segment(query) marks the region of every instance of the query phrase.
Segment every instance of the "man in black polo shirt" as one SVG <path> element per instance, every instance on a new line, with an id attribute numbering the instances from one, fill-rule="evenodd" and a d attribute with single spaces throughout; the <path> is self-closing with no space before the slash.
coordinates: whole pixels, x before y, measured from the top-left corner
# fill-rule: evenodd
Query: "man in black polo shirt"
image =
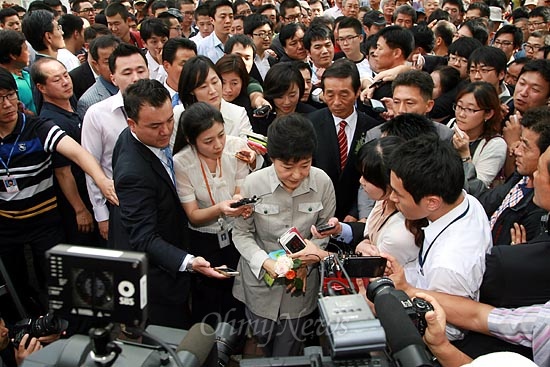
<path id="1" fill-rule="evenodd" d="M 34 267 L 39 284 L 44 288 L 45 272 L 44 252 L 63 239 L 57 208 L 57 202 L 53 186 L 52 153 L 57 151 L 74 161 L 92 176 L 106 197 L 114 203 L 118 204 L 112 181 L 107 178 L 93 157 L 56 125 L 51 121 L 38 118 L 27 117 L 18 111 L 19 104 L 16 84 L 11 74 L 0 67 L 0 236 L 2 240 L 0 246 L 0 255 L 17 290 L 21 293 L 28 291 L 29 285 L 24 247 L 29 244 L 33 254 Z M 34 310 L 35 317 L 45 310 Z M 2 302 L 1 309 L 7 302 Z"/>
<path id="2" fill-rule="evenodd" d="M 81 168 L 59 153 L 54 153 L 52 158 L 55 176 L 55 188 L 66 242 L 71 244 L 84 245 L 98 245 L 100 241 L 99 235 L 91 213 L 92 207 L 87 194 L 85 176 Z M 53 121 L 78 143 L 80 143 L 82 121 L 71 104 L 71 97 L 73 93 L 72 81 L 65 66 L 57 60 L 45 58 L 34 63 L 31 72 L 31 77 L 44 99 L 44 103 L 39 116 Z"/>

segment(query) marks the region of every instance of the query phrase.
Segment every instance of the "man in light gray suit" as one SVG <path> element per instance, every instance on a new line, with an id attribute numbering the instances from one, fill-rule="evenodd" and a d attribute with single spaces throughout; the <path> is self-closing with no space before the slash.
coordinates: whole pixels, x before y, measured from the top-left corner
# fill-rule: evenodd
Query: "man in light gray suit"
<path id="1" fill-rule="evenodd" d="M 90 43 L 90 54 L 92 58 L 91 62 L 99 74 L 95 82 L 80 98 L 77 105 L 77 112 L 82 120 L 86 112 L 91 105 L 106 99 L 110 97 L 118 92 L 118 87 L 111 82 L 111 74 L 109 64 L 109 58 L 115 48 L 119 45 L 120 41 L 117 37 L 111 35 L 107 35 L 96 38 Z"/>

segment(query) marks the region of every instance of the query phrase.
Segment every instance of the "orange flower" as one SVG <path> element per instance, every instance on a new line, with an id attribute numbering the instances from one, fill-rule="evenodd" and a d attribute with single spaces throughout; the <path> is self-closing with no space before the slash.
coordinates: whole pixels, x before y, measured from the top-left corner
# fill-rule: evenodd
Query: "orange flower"
<path id="1" fill-rule="evenodd" d="M 291 280 L 295 279 L 296 275 L 296 272 L 293 270 L 289 270 L 285 275 L 286 279 Z"/>

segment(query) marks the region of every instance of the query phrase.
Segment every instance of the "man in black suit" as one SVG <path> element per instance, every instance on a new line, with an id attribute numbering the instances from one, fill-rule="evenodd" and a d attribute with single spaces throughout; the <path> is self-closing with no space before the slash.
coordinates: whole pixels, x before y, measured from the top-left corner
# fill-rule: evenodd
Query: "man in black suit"
<path id="1" fill-rule="evenodd" d="M 109 237 L 109 244 L 116 248 L 146 252 L 150 263 L 148 277 L 149 322 L 153 324 L 179 328 L 189 328 L 187 307 L 190 284 L 189 272 L 199 272 L 209 277 L 226 278 L 211 268 L 209 262 L 201 257 L 196 257 L 186 252 L 187 232 L 187 218 L 181 206 L 174 182 L 173 163 L 169 147 L 169 143 L 174 123 L 173 113 L 169 92 L 157 80 L 143 79 L 129 86 L 124 93 L 124 107 L 128 117 L 128 127 L 121 134 L 115 146 L 113 154 L 113 177 L 116 181 L 115 188 L 119 196 L 120 206 L 111 208 L 111 223 Z"/>
<path id="2" fill-rule="evenodd" d="M 353 218 L 344 219 L 350 214 L 356 218 L 356 205 L 360 174 L 356 167 L 357 153 L 366 138 L 366 131 L 377 125 L 378 121 L 356 110 L 355 104 L 360 92 L 360 82 L 359 73 L 354 63 L 346 59 L 342 59 L 335 62 L 325 70 L 321 82 L 325 101 L 328 107 L 313 112 L 308 115 L 314 126 L 318 140 L 317 149 L 314 155 L 313 160 L 315 166 L 324 170 L 330 177 L 335 188 L 337 205 L 335 216 L 347 221 Z"/>
<path id="3" fill-rule="evenodd" d="M 96 81 L 94 74 L 90 65 L 91 56 L 89 54 L 87 61 L 71 71 L 69 74 L 73 82 L 73 89 L 74 95 L 78 100 L 82 96 L 87 89 L 93 85 Z"/>

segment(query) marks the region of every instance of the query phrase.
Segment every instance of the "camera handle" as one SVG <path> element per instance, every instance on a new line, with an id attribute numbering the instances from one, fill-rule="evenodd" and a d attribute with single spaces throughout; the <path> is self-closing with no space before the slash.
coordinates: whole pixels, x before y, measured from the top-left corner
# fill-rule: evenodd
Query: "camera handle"
<path id="1" fill-rule="evenodd" d="M 108 367 L 112 366 L 116 360 L 122 349 L 112 341 L 110 333 L 113 325 L 109 324 L 106 328 L 92 328 L 89 333 L 92 343 L 92 351 L 90 351 L 90 356 L 97 366 Z"/>

